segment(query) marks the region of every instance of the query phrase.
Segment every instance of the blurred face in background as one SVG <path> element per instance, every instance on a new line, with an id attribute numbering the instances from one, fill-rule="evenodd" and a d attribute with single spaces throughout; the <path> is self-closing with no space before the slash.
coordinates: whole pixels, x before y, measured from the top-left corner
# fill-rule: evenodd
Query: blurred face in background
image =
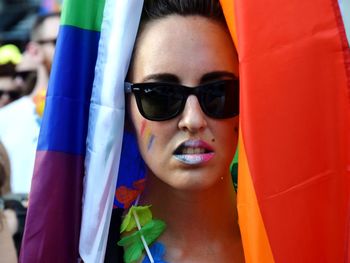
<path id="1" fill-rule="evenodd" d="M 23 89 L 23 94 L 27 95 L 32 94 L 34 97 L 38 90 L 47 88 L 49 75 L 51 70 L 57 37 L 59 29 L 60 19 L 59 15 L 56 14 L 51 16 L 45 17 L 35 25 L 31 35 L 31 40 L 28 44 L 22 56 L 21 62 L 17 65 L 16 69 L 17 73 L 16 82 Z"/>
<path id="2" fill-rule="evenodd" d="M 60 17 L 58 15 L 46 17 L 38 27 L 33 35 L 33 40 L 40 45 L 40 49 L 42 57 L 42 60 L 46 67 L 48 72 L 50 72 L 54 54 L 56 41 L 58 34 L 60 21 Z"/>

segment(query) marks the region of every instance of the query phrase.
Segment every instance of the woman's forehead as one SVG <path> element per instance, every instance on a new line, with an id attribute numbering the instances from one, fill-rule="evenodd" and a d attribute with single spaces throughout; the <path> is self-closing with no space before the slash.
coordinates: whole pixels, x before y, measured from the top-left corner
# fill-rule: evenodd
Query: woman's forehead
<path id="1" fill-rule="evenodd" d="M 183 16 L 174 15 L 159 19 L 151 22 L 145 26 L 138 41 L 134 56 L 132 68 L 133 74 L 133 81 L 139 81 L 147 75 L 165 72 L 176 75 L 182 80 L 198 78 L 209 72 L 216 71 L 227 71 L 238 74 L 238 64 L 236 56 L 236 52 L 230 36 L 224 26 L 213 20 L 198 16 Z"/>

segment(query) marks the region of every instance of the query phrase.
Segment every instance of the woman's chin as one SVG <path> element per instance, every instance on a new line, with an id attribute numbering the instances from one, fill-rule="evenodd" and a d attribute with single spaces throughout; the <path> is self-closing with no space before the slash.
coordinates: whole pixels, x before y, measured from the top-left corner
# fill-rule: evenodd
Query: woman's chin
<path id="1" fill-rule="evenodd" d="M 200 171 L 193 170 L 180 172 L 173 175 L 172 178 L 163 178 L 163 180 L 160 178 L 162 181 L 173 189 L 187 192 L 188 191 L 195 191 L 193 192 L 203 191 L 207 190 L 214 186 L 221 181 L 221 178 L 214 174 L 209 172 L 203 171 L 203 169 L 199 169 Z"/>

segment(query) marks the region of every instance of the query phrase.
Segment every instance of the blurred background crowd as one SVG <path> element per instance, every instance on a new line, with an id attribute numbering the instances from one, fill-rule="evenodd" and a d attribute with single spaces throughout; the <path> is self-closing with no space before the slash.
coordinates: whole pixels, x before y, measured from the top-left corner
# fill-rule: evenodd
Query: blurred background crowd
<path id="1" fill-rule="evenodd" d="M 17 262 L 25 221 L 28 198 L 34 166 L 35 155 L 42 115 L 44 110 L 46 92 L 59 28 L 61 0 L 0 0 L 0 248 L 1 262 Z"/>

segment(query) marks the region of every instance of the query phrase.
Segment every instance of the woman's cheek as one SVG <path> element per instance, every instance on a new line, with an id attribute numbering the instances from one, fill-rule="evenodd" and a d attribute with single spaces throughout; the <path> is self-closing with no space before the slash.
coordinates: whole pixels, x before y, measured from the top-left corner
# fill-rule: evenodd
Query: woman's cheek
<path id="1" fill-rule="evenodd" d="M 154 144 L 155 139 L 155 135 L 153 134 L 151 129 L 149 126 L 149 122 L 146 120 L 142 120 L 140 128 L 140 136 L 142 143 L 146 150 L 146 152 L 147 152 L 151 151 Z"/>

